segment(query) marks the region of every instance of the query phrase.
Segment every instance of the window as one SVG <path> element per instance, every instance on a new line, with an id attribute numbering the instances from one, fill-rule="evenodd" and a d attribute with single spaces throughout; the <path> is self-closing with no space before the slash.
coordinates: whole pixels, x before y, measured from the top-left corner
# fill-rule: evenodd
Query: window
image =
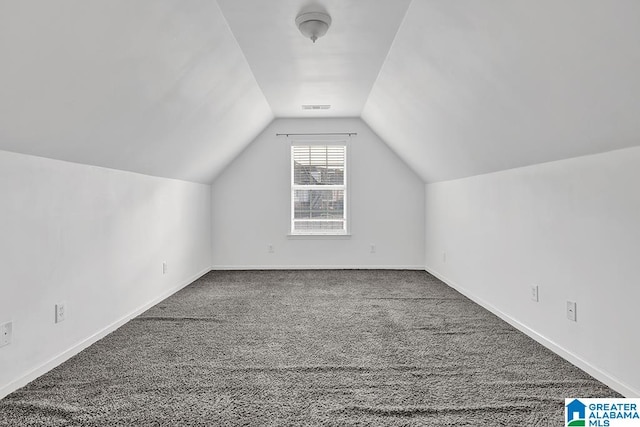
<path id="1" fill-rule="evenodd" d="M 347 215 L 346 196 L 347 192 L 346 169 L 346 160 L 347 148 L 345 143 L 337 145 L 291 145 L 291 234 L 312 235 L 338 235 L 347 233 Z"/>

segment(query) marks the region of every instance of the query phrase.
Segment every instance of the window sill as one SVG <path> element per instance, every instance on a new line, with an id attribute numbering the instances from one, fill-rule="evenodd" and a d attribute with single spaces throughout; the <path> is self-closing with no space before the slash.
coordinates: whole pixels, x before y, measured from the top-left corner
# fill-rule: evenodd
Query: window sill
<path id="1" fill-rule="evenodd" d="M 297 240 L 346 240 L 351 238 L 351 234 L 347 233 L 348 234 L 288 234 L 286 239 Z"/>

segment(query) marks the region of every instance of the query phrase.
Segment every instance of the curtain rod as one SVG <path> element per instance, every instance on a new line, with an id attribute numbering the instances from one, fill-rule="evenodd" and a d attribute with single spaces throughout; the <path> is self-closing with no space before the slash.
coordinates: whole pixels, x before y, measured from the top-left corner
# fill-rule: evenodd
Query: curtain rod
<path id="1" fill-rule="evenodd" d="M 357 133 L 355 132 L 349 132 L 345 133 L 276 133 L 276 136 L 328 136 L 335 135 L 333 136 L 342 135 L 346 135 L 350 136 L 357 135 Z"/>

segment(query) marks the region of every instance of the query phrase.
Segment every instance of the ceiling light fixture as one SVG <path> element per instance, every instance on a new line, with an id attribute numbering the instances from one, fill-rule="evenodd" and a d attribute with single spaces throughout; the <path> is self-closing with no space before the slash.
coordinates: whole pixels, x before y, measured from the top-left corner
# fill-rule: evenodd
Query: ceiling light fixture
<path id="1" fill-rule="evenodd" d="M 315 43 L 317 39 L 325 35 L 330 26 L 332 21 L 330 15 L 322 12 L 306 12 L 308 13 L 303 13 L 297 16 L 295 21 L 301 33 L 306 37 L 311 39 Z"/>

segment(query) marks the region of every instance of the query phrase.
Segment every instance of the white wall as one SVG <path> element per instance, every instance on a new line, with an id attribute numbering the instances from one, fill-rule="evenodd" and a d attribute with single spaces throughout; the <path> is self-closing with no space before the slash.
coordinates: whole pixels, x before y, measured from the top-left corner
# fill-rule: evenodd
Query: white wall
<path id="1" fill-rule="evenodd" d="M 95 167 L 0 151 L 0 322 L 13 321 L 13 343 L 0 349 L 0 397 L 31 380 L 77 352 L 142 309 L 176 290 L 211 268 L 210 186 Z M 66 302 L 67 320 L 54 325 L 54 303 Z M 162 261 L 168 262 L 168 274 L 162 275 Z"/>
<path id="2" fill-rule="evenodd" d="M 213 216 L 213 268 L 294 268 L 317 267 L 424 268 L 424 183 L 359 119 L 280 119 L 274 121 L 212 184 Z M 290 180 L 289 143 L 285 137 L 277 137 L 275 133 L 311 133 L 316 132 L 357 132 L 350 142 L 348 166 L 351 233 L 350 238 L 288 238 L 290 215 Z M 370 253 L 370 244 L 376 244 L 376 253 Z M 274 253 L 268 253 L 268 244 L 274 245 Z"/>
<path id="3" fill-rule="evenodd" d="M 532 166 L 458 180 L 426 185 L 426 264 L 428 269 L 488 308 L 501 315 L 576 364 L 628 396 L 640 396 L 640 343 L 638 330 L 640 315 L 637 305 L 640 300 L 639 271 L 640 251 L 640 147 Z M 577 301 L 577 323 L 566 320 L 566 300 Z M 539 285 L 539 303 L 530 300 L 530 284 Z"/>

